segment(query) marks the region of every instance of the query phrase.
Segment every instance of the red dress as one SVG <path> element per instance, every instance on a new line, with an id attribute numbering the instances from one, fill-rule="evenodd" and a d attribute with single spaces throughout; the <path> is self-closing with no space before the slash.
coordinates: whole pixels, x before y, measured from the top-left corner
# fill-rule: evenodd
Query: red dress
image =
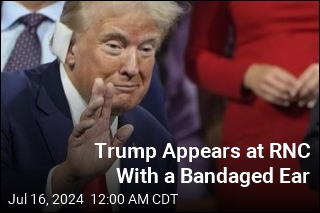
<path id="1" fill-rule="evenodd" d="M 270 143 L 293 143 L 300 144 L 306 132 L 309 119 L 309 109 L 296 107 L 282 108 L 268 103 L 260 98 L 248 99 L 241 93 L 241 87 L 245 71 L 251 63 L 266 63 L 276 65 L 286 69 L 298 77 L 311 64 L 319 61 L 319 2 L 293 1 L 279 2 L 273 1 L 247 2 L 198 2 L 194 3 L 187 56 L 187 68 L 189 76 L 201 87 L 228 98 L 229 102 L 224 116 L 222 146 L 229 147 L 238 147 L 242 150 L 240 158 L 232 158 L 218 159 L 218 173 L 226 166 L 229 172 L 262 172 L 268 172 L 270 167 L 273 167 L 273 183 L 252 183 L 247 187 L 242 187 L 236 183 L 215 183 L 215 195 L 219 211 L 319 211 L 319 194 L 311 190 L 307 183 L 280 183 L 280 168 L 291 168 L 285 173 L 302 172 L 299 165 L 299 158 L 270 158 L 269 149 Z M 233 56 L 229 58 L 225 57 L 224 53 L 230 27 L 233 26 L 235 38 Z M 263 152 L 264 158 L 250 159 L 245 156 L 247 147 L 256 147 L 261 143 L 264 148 Z M 284 180 L 292 180 L 289 176 Z"/>

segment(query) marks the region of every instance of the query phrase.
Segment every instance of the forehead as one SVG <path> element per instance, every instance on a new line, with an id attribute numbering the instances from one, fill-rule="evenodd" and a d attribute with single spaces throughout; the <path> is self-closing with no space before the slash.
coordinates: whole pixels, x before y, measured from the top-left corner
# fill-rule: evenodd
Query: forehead
<path id="1" fill-rule="evenodd" d="M 138 8 L 135 10 L 132 8 L 124 10 L 115 11 L 115 8 L 111 9 L 105 5 L 98 9 L 97 8 L 97 13 L 93 14 L 92 19 L 91 25 L 88 30 L 91 30 L 99 34 L 104 33 L 102 34 L 111 33 L 118 33 L 122 34 L 127 35 L 131 38 L 138 37 L 155 37 L 160 40 L 161 36 L 160 30 L 156 24 L 155 20 L 142 9 Z"/>

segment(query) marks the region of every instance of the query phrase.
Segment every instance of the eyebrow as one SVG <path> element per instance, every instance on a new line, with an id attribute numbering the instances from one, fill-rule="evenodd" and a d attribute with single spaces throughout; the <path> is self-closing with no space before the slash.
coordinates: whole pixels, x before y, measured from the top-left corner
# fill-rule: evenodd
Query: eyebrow
<path id="1" fill-rule="evenodd" d="M 105 32 L 101 37 L 102 41 L 104 39 L 116 39 L 121 41 L 122 43 L 127 44 L 130 42 L 129 36 L 125 35 L 127 33 L 115 32 Z M 158 45 L 160 44 L 160 34 L 148 34 L 138 43 L 142 44 L 149 43 L 154 43 Z"/>
<path id="2" fill-rule="evenodd" d="M 106 33 L 101 36 L 102 41 L 103 40 L 108 39 L 116 39 L 121 41 L 122 43 L 127 44 L 129 39 L 124 35 L 120 33 L 114 32 L 110 32 L 112 33 Z"/>
<path id="3" fill-rule="evenodd" d="M 151 41 L 156 41 L 160 40 L 160 36 L 161 38 L 160 34 L 156 33 L 152 34 L 146 34 L 144 40 L 141 42 L 145 42 L 150 40 Z"/>
<path id="4" fill-rule="evenodd" d="M 154 46 L 155 48 L 159 48 L 158 47 L 160 44 L 160 40 L 157 38 L 149 38 L 147 39 L 143 41 L 142 41 L 140 45 L 150 44 Z"/>

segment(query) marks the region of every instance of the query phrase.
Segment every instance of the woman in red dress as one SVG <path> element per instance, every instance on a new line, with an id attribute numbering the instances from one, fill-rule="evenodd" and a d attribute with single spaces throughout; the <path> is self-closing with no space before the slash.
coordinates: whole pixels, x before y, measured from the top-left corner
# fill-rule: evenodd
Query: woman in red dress
<path id="1" fill-rule="evenodd" d="M 218 160 L 217 172 L 223 171 L 223 167 L 227 167 L 228 173 L 233 172 L 257 172 L 264 173 L 269 171 L 273 166 L 273 183 L 255 183 L 251 181 L 249 187 L 241 187 L 239 183 L 215 183 L 215 193 L 218 211 L 319 211 L 319 194 L 310 189 L 307 183 L 280 183 L 280 168 L 291 168 L 285 171 L 289 176 L 285 176 L 284 181 L 291 181 L 291 174 L 295 172 L 301 172 L 299 165 L 299 157 L 275 158 L 270 158 L 270 143 L 287 144 L 291 147 L 294 143 L 298 146 L 304 137 L 309 119 L 309 110 L 314 106 L 319 90 L 319 2 L 294 1 L 230 2 L 198 2 L 194 3 L 187 56 L 187 67 L 189 75 L 199 86 L 216 94 L 222 95 L 228 99 L 228 103 L 223 122 L 223 136 L 222 147 L 239 147 L 242 155 L 237 159 L 229 157 Z M 263 147 L 263 158 L 250 159 L 246 157 L 247 147 L 257 147 L 261 143 Z M 231 28 L 234 36 L 234 45 L 232 57 L 225 57 L 225 49 Z"/>

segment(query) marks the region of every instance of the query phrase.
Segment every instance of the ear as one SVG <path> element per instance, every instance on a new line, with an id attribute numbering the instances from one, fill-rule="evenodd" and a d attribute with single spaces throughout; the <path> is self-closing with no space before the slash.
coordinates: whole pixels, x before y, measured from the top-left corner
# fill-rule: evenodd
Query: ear
<path id="1" fill-rule="evenodd" d="M 75 36 L 72 36 L 66 57 L 66 61 L 65 61 L 68 66 L 69 66 L 72 71 L 75 65 L 75 51 L 76 47 Z"/>

